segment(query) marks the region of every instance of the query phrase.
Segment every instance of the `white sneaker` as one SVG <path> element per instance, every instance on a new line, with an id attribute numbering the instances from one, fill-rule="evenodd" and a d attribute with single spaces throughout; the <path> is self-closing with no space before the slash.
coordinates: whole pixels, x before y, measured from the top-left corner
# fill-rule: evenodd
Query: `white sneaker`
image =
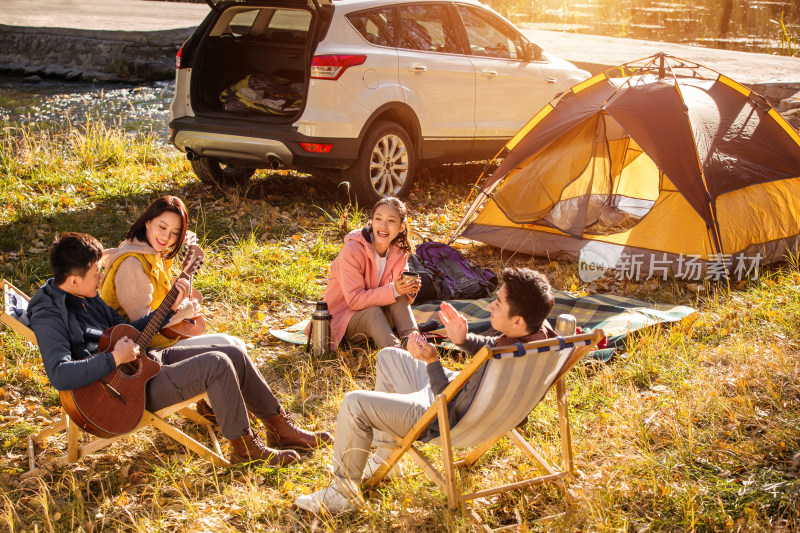
<path id="1" fill-rule="evenodd" d="M 385 463 L 384 459 L 376 454 L 373 454 L 368 460 L 361 478 L 362 482 L 368 480 L 378 469 L 381 466 Z M 383 479 L 386 480 L 391 480 L 403 474 L 398 461 L 386 474 Z"/>
<path id="2" fill-rule="evenodd" d="M 334 482 L 328 487 L 312 494 L 298 497 L 295 501 L 295 505 L 299 508 L 316 514 L 320 514 L 324 512 L 331 514 L 336 514 L 357 508 L 360 498 L 360 494 L 354 494 L 352 499 L 343 494 Z"/>

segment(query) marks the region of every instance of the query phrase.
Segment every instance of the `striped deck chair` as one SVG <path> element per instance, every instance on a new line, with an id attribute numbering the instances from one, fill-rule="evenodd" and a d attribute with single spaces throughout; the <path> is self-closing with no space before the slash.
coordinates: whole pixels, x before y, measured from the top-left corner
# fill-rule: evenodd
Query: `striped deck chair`
<path id="1" fill-rule="evenodd" d="M 208 457 L 216 466 L 230 466 L 229 462 L 223 455 L 212 423 L 189 407 L 199 401 L 208 397 L 205 393 L 156 412 L 145 411 L 143 418 L 138 427 L 128 434 L 109 438 L 94 438 L 87 433 L 88 442 L 81 446 L 79 433 L 83 433 L 62 409 L 62 419 L 43 429 L 37 434 L 28 437 L 28 448 L 29 470 L 24 476 L 40 475 L 49 471 L 54 467 L 74 463 L 86 456 L 130 435 L 147 426 L 152 426 L 186 447 L 203 457 Z M 0 320 L 35 345 L 36 341 L 35 335 L 28 325 L 26 312 L 29 297 L 22 291 L 3 278 L 0 283 L 2 293 L 2 310 Z M 36 468 L 34 445 L 44 443 L 47 438 L 63 431 L 67 434 L 67 453 Z M 199 442 L 189 435 L 167 422 L 165 418 L 177 412 L 207 429 L 213 450 Z"/>
<path id="2" fill-rule="evenodd" d="M 574 472 L 573 455 L 564 376 L 604 335 L 601 329 L 588 334 L 575 335 L 575 319 L 570 315 L 560 315 L 556 323 L 557 334 L 569 336 L 498 348 L 483 347 L 438 397 L 434 403 L 412 429 L 399 442 L 386 461 L 364 485 L 370 487 L 376 485 L 406 452 L 447 496 L 449 506 L 453 508 L 462 507 L 467 511 L 466 502 L 477 498 L 541 483 L 561 480 Z M 504 436 L 521 449 L 522 453 L 540 468 L 543 475 L 509 484 L 466 494 L 459 493 L 455 472 L 457 467 L 469 468 Z M 561 469 L 551 465 L 515 429 L 554 386 L 557 401 L 563 460 Z M 455 426 L 450 429 L 448 421 L 447 404 L 485 361 L 488 365 L 471 406 Z M 415 448 L 414 443 L 438 415 L 440 437 L 430 442 L 442 447 L 442 473 Z M 453 460 L 453 448 L 473 448 L 466 456 L 457 462 Z M 469 511 L 471 518 L 481 521 L 474 512 Z"/>

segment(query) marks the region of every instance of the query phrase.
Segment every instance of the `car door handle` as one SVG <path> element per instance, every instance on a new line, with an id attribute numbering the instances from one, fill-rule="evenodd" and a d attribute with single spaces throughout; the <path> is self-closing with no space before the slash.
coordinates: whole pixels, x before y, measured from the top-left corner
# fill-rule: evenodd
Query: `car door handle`
<path id="1" fill-rule="evenodd" d="M 428 70 L 426 66 L 419 64 L 411 64 L 413 65 L 409 65 L 408 70 L 411 72 L 424 72 Z"/>
<path id="2" fill-rule="evenodd" d="M 481 72 L 482 75 L 488 77 L 486 78 L 490 78 L 497 77 L 498 75 L 497 71 L 489 69 L 483 69 Z"/>
<path id="3" fill-rule="evenodd" d="M 557 78 L 553 77 L 546 77 L 546 82 L 549 83 L 555 83 L 557 82 Z"/>

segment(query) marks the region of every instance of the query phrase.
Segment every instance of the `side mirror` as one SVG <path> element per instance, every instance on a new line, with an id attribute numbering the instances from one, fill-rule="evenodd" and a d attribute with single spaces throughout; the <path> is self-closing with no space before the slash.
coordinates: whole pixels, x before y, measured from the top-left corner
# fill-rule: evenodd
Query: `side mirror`
<path id="1" fill-rule="evenodd" d="M 529 61 L 538 61 L 542 59 L 543 55 L 543 48 L 531 42 L 527 42 L 525 45 L 525 59 Z"/>

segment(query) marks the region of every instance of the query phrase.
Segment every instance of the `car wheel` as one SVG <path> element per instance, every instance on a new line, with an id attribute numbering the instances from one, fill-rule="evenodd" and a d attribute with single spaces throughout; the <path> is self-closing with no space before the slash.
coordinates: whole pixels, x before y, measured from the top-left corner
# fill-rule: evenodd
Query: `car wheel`
<path id="1" fill-rule="evenodd" d="M 382 197 L 393 196 L 404 197 L 412 187 L 416 158 L 414 147 L 409 136 L 403 128 L 394 122 L 383 121 L 375 124 L 368 132 L 362 144 L 357 162 L 353 168 L 352 191 L 360 202 L 365 205 L 371 205 Z"/>
<path id="2" fill-rule="evenodd" d="M 255 172 L 255 168 L 245 168 L 235 167 L 227 164 L 214 157 L 200 157 L 191 161 L 192 168 L 194 172 L 202 182 L 222 187 L 242 184 L 248 181 Z"/>

